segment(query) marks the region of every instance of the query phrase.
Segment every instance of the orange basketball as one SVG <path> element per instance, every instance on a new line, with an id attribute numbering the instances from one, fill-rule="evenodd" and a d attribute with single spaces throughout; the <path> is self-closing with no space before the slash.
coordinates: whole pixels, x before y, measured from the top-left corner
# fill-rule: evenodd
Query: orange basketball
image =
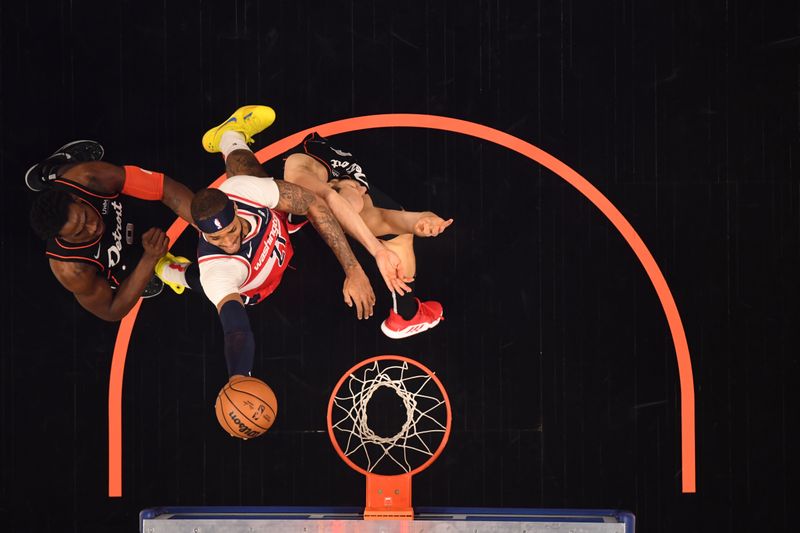
<path id="1" fill-rule="evenodd" d="M 246 376 L 233 376 L 218 394 L 215 406 L 216 416 L 221 426 L 232 436 L 244 439 L 254 438 L 266 432 L 272 425 L 277 414 L 277 399 L 271 388 L 265 383 L 257 378 Z"/>

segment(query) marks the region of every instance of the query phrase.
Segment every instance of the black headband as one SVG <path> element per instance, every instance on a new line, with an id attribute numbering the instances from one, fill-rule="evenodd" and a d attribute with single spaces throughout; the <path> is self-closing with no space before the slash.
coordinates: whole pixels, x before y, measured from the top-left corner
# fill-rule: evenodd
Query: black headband
<path id="1" fill-rule="evenodd" d="M 204 233 L 215 233 L 226 227 L 234 221 L 236 215 L 234 206 L 234 202 L 228 199 L 223 208 L 215 214 L 202 220 L 196 220 L 197 227 Z"/>

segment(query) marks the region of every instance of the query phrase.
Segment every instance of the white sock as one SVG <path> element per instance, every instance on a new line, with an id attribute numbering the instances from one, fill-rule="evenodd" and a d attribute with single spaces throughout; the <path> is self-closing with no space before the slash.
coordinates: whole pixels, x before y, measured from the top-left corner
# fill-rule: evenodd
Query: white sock
<path id="1" fill-rule="evenodd" d="M 235 131 L 224 131 L 221 137 L 220 144 L 220 149 L 225 159 L 232 152 L 236 150 L 243 149 L 251 151 L 246 142 L 245 137 L 241 132 Z"/>
<path id="2" fill-rule="evenodd" d="M 170 262 L 164 266 L 159 276 L 164 280 L 172 283 L 176 283 L 186 287 L 190 287 L 186 279 L 185 274 L 186 270 L 191 263 L 186 263 Z"/>

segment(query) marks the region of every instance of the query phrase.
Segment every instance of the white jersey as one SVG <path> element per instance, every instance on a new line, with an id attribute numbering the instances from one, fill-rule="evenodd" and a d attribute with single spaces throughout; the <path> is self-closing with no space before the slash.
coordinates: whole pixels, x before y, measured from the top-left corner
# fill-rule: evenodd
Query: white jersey
<path id="1" fill-rule="evenodd" d="M 235 176 L 224 182 L 219 189 L 237 204 L 238 214 L 249 223 L 250 229 L 236 254 L 227 254 L 201 237 L 198 244 L 198 260 L 201 284 L 206 295 L 215 306 L 228 295 L 235 293 L 241 296 L 245 304 L 256 304 L 276 289 L 293 253 L 286 224 L 285 214 L 272 211 L 279 201 L 279 191 L 274 179 L 249 176 Z"/>

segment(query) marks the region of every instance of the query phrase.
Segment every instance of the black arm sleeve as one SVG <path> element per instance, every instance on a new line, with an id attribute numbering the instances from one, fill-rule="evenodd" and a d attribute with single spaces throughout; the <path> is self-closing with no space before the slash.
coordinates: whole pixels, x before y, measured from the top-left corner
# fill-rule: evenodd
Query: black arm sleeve
<path id="1" fill-rule="evenodd" d="M 253 365 L 255 346 L 254 338 L 244 306 L 239 301 L 228 301 L 222 307 L 219 313 L 224 332 L 225 356 L 229 377 L 235 375 L 250 375 Z"/>

